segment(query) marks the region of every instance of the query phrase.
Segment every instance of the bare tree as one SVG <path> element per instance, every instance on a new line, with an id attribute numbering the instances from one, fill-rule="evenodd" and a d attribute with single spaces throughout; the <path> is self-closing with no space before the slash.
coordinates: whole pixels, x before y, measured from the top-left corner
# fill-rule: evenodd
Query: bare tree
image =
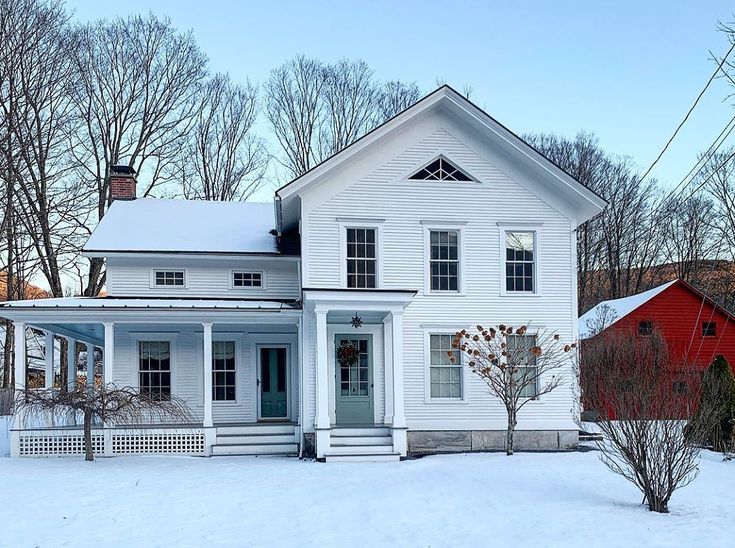
<path id="1" fill-rule="evenodd" d="M 379 106 L 380 122 L 390 119 L 418 101 L 420 97 L 420 90 L 415 82 L 389 81 L 383 85 L 380 96 Z"/>
<path id="2" fill-rule="evenodd" d="M 675 490 L 687 485 L 697 477 L 700 448 L 694 440 L 701 439 L 703 432 L 709 430 L 716 416 L 716 406 L 699 405 L 699 420 L 687 422 L 698 399 L 699 383 L 684 363 L 677 363 L 673 360 L 666 343 L 656 330 L 648 336 L 638 336 L 632 333 L 608 331 L 583 342 L 580 372 L 581 400 L 587 409 L 597 411 L 599 429 L 604 440 L 596 442 L 602 461 L 610 470 L 631 482 L 641 491 L 650 511 L 668 512 L 668 503 Z"/>
<path id="3" fill-rule="evenodd" d="M 326 83 L 325 73 L 326 69 L 323 62 L 300 55 L 273 70 L 265 86 L 266 113 L 284 155 L 280 161 L 292 177 L 296 177 L 304 173 L 321 160 L 318 150 L 318 142 L 322 112 L 324 107 L 322 100 L 323 89 Z"/>
<path id="4" fill-rule="evenodd" d="M 643 182 L 638 175 L 636 167 L 629 158 L 610 155 L 600 148 L 594 136 L 582 132 L 573 140 L 547 134 L 526 136 L 527 141 L 586 186 L 610 202 L 602 213 L 578 228 L 578 252 L 579 300 L 580 311 L 587 310 L 602 299 L 623 297 L 647 289 L 650 282 L 650 272 L 659 259 L 660 230 L 653 218 L 654 200 L 658 192 L 658 182 L 652 179 Z"/>
<path id="5" fill-rule="evenodd" d="M 78 176 L 86 182 L 93 194 L 93 217 L 96 222 L 103 217 L 111 201 L 109 181 L 110 167 L 117 164 L 126 164 L 135 168 L 141 181 L 147 181 L 138 193 L 146 197 L 156 188 L 176 177 L 175 161 L 194 123 L 199 106 L 200 86 L 206 75 L 206 58 L 195 42 L 191 33 L 178 33 L 168 19 L 160 19 L 151 14 L 93 23 L 77 30 L 78 46 L 74 57 L 80 80 L 73 96 L 78 116 L 85 122 L 83 130 L 72 135 L 72 148 L 78 168 Z M 91 259 L 85 294 L 96 296 L 104 283 L 101 259 Z"/>
<path id="6" fill-rule="evenodd" d="M 718 232 L 715 213 L 715 205 L 711 199 L 699 195 L 685 196 L 676 195 L 666 199 L 657 210 L 657 223 L 662 233 L 660 250 L 662 260 L 672 266 L 674 275 L 691 283 L 704 284 L 710 282 L 706 278 L 710 259 L 715 259 L 721 240 L 714 235 Z M 672 273 L 667 273 L 668 278 Z"/>
<path id="7" fill-rule="evenodd" d="M 74 390 L 31 390 L 19 391 L 16 397 L 16 412 L 25 417 L 46 417 L 50 415 L 56 419 L 76 420 L 79 415 L 83 415 L 85 455 L 85 460 L 93 462 L 92 427 L 94 421 L 133 428 L 148 424 L 166 423 L 189 424 L 195 422 L 185 402 L 173 395 L 168 399 L 157 398 L 129 387 L 118 388 L 113 385 L 95 385 L 94 387 L 79 386 Z"/>
<path id="8" fill-rule="evenodd" d="M 381 123 L 409 106 L 419 98 L 416 83 L 390 82 L 383 84 L 375 78 L 374 72 L 364 61 L 343 59 L 332 65 L 300 55 L 273 70 L 265 86 L 266 112 L 283 154 L 279 161 L 292 177 L 300 176 L 324 159 L 344 148 Z"/>
<path id="9" fill-rule="evenodd" d="M 453 351 L 447 352 L 451 363 L 461 362 L 461 355 L 466 355 L 468 368 L 485 382 L 491 395 L 499 399 L 504 406 L 507 414 L 506 455 L 514 455 L 514 435 L 519 411 L 529 402 L 551 392 L 564 382 L 563 371 L 570 368 L 576 344 L 562 344 L 558 335 L 552 332 L 523 326 L 516 328 L 500 324 L 496 327 L 483 328 L 479 324 L 473 333 L 464 329 L 456 333 L 452 342 Z"/>
<path id="10" fill-rule="evenodd" d="M 190 142 L 182 150 L 180 172 L 182 179 L 184 197 L 191 199 L 220 200 L 245 200 L 261 187 L 268 160 L 268 156 L 263 140 L 254 134 L 253 127 L 257 114 L 257 89 L 248 83 L 241 85 L 234 84 L 227 75 L 218 74 L 207 81 L 202 92 L 201 108 L 197 115 Z"/>

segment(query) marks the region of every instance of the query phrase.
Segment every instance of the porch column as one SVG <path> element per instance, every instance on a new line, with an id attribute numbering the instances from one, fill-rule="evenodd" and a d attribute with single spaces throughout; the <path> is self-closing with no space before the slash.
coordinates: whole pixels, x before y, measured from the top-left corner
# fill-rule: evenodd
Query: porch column
<path id="1" fill-rule="evenodd" d="M 404 406 L 404 380 L 403 357 L 403 311 L 391 311 L 393 359 L 393 422 L 392 427 L 394 450 L 402 456 L 407 455 L 407 433 Z"/>
<path id="2" fill-rule="evenodd" d="M 204 377 L 203 381 L 204 399 L 204 416 L 203 427 L 208 428 L 213 427 L 212 406 L 212 323 L 202 323 L 204 332 L 203 341 L 203 371 Z"/>
<path id="3" fill-rule="evenodd" d="M 26 387 L 27 376 L 26 367 L 26 326 L 25 322 L 14 322 L 15 370 L 15 390 L 24 390 Z"/>
<path id="4" fill-rule="evenodd" d="M 316 416 L 315 420 L 316 436 L 316 449 L 317 457 L 324 457 L 330 446 L 330 436 L 329 397 L 328 354 L 327 327 L 327 310 L 316 308 L 315 312 L 316 320 L 316 352 Z"/>
<path id="5" fill-rule="evenodd" d="M 389 313 L 383 320 L 384 352 L 385 400 L 385 413 L 384 424 L 389 425 L 393 424 L 394 405 L 393 398 L 393 353 L 392 342 L 393 338 L 392 327 L 392 317 Z"/>
<path id="6" fill-rule="evenodd" d="M 77 356 L 76 339 L 67 337 L 68 346 L 67 351 L 67 386 L 69 390 L 74 390 L 76 386 L 77 364 Z"/>
<path id="7" fill-rule="evenodd" d="M 104 385 L 112 383 L 113 379 L 114 359 L 114 323 L 104 323 L 104 341 L 103 364 L 103 375 L 102 380 Z"/>
<path id="8" fill-rule="evenodd" d="M 95 346 L 90 343 L 86 343 L 86 351 L 87 355 L 86 362 L 86 372 L 87 378 L 86 383 L 88 387 L 94 387 L 95 371 L 94 372 L 95 362 Z"/>
<path id="9" fill-rule="evenodd" d="M 55 351 L 54 344 L 54 334 L 50 331 L 45 331 L 45 346 L 44 350 L 45 364 L 45 388 L 48 389 L 53 388 L 54 380 L 54 355 Z"/>

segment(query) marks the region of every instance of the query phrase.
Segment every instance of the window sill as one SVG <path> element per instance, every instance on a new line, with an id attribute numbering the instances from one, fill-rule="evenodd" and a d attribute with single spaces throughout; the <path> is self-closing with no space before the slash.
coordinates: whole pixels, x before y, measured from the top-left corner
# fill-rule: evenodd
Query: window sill
<path id="1" fill-rule="evenodd" d="M 505 292 L 501 291 L 499 294 L 500 297 L 511 297 L 515 298 L 522 297 L 533 298 L 544 297 L 543 293 L 519 292 Z"/>
<path id="2" fill-rule="evenodd" d="M 467 293 L 463 292 L 449 291 L 442 291 L 431 290 L 423 292 L 424 296 L 438 296 L 459 297 L 466 297 Z"/>
<path id="3" fill-rule="evenodd" d="M 441 405 L 465 405 L 469 404 L 469 400 L 466 398 L 457 399 L 459 398 L 432 398 L 428 397 L 430 398 L 425 398 L 425 404 L 430 405 L 436 404 Z"/>

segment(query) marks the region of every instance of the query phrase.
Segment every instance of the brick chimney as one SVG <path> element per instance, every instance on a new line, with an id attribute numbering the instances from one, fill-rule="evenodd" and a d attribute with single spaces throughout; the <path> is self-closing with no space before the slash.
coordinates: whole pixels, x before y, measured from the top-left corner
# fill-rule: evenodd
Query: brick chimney
<path id="1" fill-rule="evenodd" d="M 137 182 L 135 176 L 136 172 L 132 167 L 124 165 L 115 165 L 111 167 L 110 179 L 111 197 L 111 201 L 120 200 L 136 200 L 136 190 Z"/>

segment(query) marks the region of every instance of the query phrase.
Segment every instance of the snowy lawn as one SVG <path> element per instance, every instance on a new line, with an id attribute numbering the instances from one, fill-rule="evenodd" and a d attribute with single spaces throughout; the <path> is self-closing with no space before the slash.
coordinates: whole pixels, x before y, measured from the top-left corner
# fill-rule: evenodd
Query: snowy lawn
<path id="1" fill-rule="evenodd" d="M 320 464 L 284 458 L 253 458 L 121 457 L 86 463 L 79 459 L 0 459 L 3 510 L 0 514 L 0 546 L 89 546 L 361 546 L 392 545 L 415 546 L 732 546 L 735 542 L 735 463 L 724 463 L 713 453 L 704 454 L 699 479 L 674 495 L 669 515 L 655 515 L 639 505 L 641 499 L 634 487 L 606 470 L 594 452 L 579 453 L 517 454 L 510 459 L 501 454 L 437 456 L 399 463 L 356 463 Z"/>

